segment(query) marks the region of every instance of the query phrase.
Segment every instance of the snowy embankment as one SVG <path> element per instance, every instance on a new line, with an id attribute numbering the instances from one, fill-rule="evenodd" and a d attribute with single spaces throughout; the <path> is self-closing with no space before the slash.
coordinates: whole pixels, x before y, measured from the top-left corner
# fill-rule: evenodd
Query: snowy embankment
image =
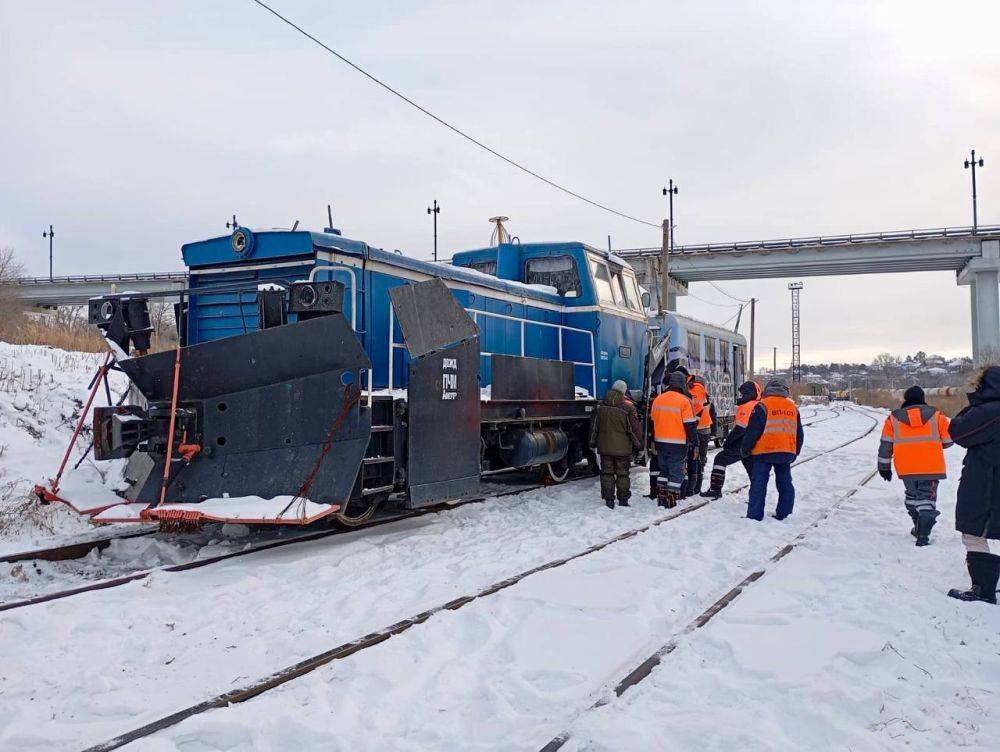
<path id="1" fill-rule="evenodd" d="M 88 394 L 87 386 L 105 356 L 99 354 L 70 352 L 42 346 L 16 345 L 0 342 L 0 553 L 8 553 L 85 538 L 99 533 L 90 522 L 59 504 L 41 508 L 30 493 L 35 483 L 45 483 L 56 471 Z M 102 468 L 86 459 L 76 471 L 72 468 L 90 441 L 88 418 L 87 430 L 71 459 L 66 478 L 67 488 L 88 487 L 106 495 L 117 480 L 118 463 L 103 463 Z M 109 377 L 115 399 L 124 387 L 124 375 L 113 372 Z M 107 404 L 102 390 L 94 405 Z"/>
<path id="2" fill-rule="evenodd" d="M 662 710 L 634 720 L 651 736 L 604 743 L 589 725 L 602 716 L 583 712 L 606 688 L 810 523 L 872 468 L 877 434 L 797 468 L 800 499 L 792 518 L 755 524 L 742 519 L 745 491 L 557 569 L 531 576 L 509 589 L 430 619 L 427 623 L 239 706 L 198 716 L 128 748 L 161 750 L 344 749 L 536 749 L 560 730 L 571 726 L 578 749 L 662 748 Z M 254 555 L 189 573 L 156 574 L 148 581 L 1 614 L 0 748 L 78 750 L 424 610 L 653 519 L 663 512 L 642 498 L 630 509 L 604 509 L 593 479 L 318 542 Z M 944 587 L 965 582 L 962 563 L 947 524 L 941 524 L 935 547 L 914 549 L 896 487 L 877 496 L 859 495 L 808 537 L 810 547 L 852 511 L 886 509 L 862 520 L 867 546 L 897 547 L 902 561 L 928 552 L 941 559 L 939 572 L 900 566 L 902 583 L 877 593 L 890 620 L 871 619 L 898 651 L 931 672 L 919 643 L 910 655 L 899 643 L 927 626 L 912 620 L 909 604 L 885 600 L 926 581 L 920 594 L 961 618 L 980 618 L 980 626 L 966 625 L 979 645 L 985 628 L 995 637 L 998 615 L 984 614 L 985 607 L 942 605 Z M 712 714 L 764 696 L 772 698 L 773 723 L 814 729 L 818 739 L 863 738 L 870 746 L 884 743 L 879 731 L 869 729 L 865 703 L 833 703 L 817 719 L 778 715 L 783 687 L 735 664 L 701 666 L 673 702 L 688 708 L 670 733 L 697 722 L 721 735 L 730 718 Z M 850 411 L 809 430 L 806 456 L 862 434 L 872 420 Z M 816 633 L 817 618 L 793 609 L 786 614 L 790 632 L 809 631 L 823 645 L 860 602 L 848 593 L 831 604 L 830 629 Z M 736 693 L 694 701 L 701 683 L 724 680 L 721 671 L 734 672 Z M 768 586 L 809 551 L 797 549 L 747 592 L 767 599 Z M 989 686 L 977 655 L 950 669 L 971 687 Z M 921 688 L 924 701 L 944 707 L 954 699 L 931 684 Z M 649 679 L 612 707 L 615 712 L 653 690 Z M 767 731 L 744 738 L 761 749 L 775 749 Z M 858 554 L 845 548 L 830 561 L 834 573 Z M 709 628 L 686 639 L 684 649 L 711 634 Z M 730 472 L 729 488 L 745 482 L 741 470 Z M 763 629 L 757 654 L 774 644 Z M 898 695 L 885 675 L 871 680 Z M 824 689 L 850 695 L 853 683 Z M 636 486 L 645 489 L 645 472 L 636 470 Z M 976 696 L 985 709 L 996 700 L 991 696 Z M 842 641 L 823 650 L 840 656 Z M 740 725 L 752 730 L 754 717 L 744 717 Z M 672 672 L 672 655 L 658 672 Z M 689 742 L 678 736 L 674 748 L 685 749 Z"/>

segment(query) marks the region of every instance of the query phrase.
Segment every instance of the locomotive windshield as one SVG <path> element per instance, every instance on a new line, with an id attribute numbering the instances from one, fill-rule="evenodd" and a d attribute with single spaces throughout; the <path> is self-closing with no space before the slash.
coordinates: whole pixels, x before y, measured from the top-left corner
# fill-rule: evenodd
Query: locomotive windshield
<path id="1" fill-rule="evenodd" d="M 629 269 L 619 266 L 606 264 L 603 260 L 591 256 L 589 259 L 594 279 L 595 287 L 600 303 L 614 305 L 636 311 L 642 311 L 641 302 L 634 273 Z"/>
<path id="2" fill-rule="evenodd" d="M 597 294 L 599 301 L 606 304 L 618 304 L 613 292 L 610 275 L 607 267 L 603 262 L 594 258 L 590 258 L 590 263 L 594 280 L 595 290 Z"/>
<path id="3" fill-rule="evenodd" d="M 529 284 L 542 284 L 556 288 L 559 295 L 567 297 L 578 297 L 581 292 L 581 283 L 575 259 L 568 255 L 560 255 L 528 259 L 525 264 L 525 282 Z"/>

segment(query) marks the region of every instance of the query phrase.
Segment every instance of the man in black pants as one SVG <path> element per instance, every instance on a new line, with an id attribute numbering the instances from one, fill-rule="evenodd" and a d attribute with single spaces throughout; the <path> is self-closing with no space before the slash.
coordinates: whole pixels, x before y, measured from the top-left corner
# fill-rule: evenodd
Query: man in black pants
<path id="1" fill-rule="evenodd" d="M 741 445 L 750 417 L 761 395 L 761 388 L 755 381 L 747 381 L 740 386 L 734 423 L 725 440 L 722 450 L 715 455 L 709 489 L 700 495 L 706 498 L 717 499 L 721 497 L 726 475 L 726 467 L 741 460 L 749 476 L 752 465 L 751 457 L 742 458 L 741 453 Z"/>

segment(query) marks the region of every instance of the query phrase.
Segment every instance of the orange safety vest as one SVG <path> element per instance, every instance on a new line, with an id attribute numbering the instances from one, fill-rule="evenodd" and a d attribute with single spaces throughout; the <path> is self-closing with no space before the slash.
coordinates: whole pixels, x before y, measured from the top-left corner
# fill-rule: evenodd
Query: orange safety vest
<path id="1" fill-rule="evenodd" d="M 689 390 L 692 396 L 693 409 L 696 417 L 698 417 L 698 429 L 710 428 L 712 423 L 710 411 L 708 407 L 709 400 L 705 386 L 701 383 L 691 378 L 688 383 Z"/>
<path id="2" fill-rule="evenodd" d="M 791 399 L 781 396 L 773 395 L 762 398 L 759 403 L 764 406 L 766 413 L 766 423 L 762 434 L 753 449 L 752 454 L 786 453 L 795 454 L 797 450 L 797 435 L 798 413 L 795 403 Z"/>
<path id="3" fill-rule="evenodd" d="M 925 423 L 920 423 L 920 406 L 908 408 L 907 413 L 910 423 L 903 422 L 892 414 L 885 421 L 881 437 L 883 441 L 890 441 L 893 446 L 892 456 L 897 475 L 904 477 L 918 475 L 939 475 L 943 477 L 947 473 L 943 447 L 952 442 L 949 433 L 949 419 L 938 411 Z"/>
<path id="4" fill-rule="evenodd" d="M 691 400 L 681 393 L 673 391 L 666 391 L 657 396 L 653 402 L 650 410 L 653 423 L 654 441 L 682 445 L 687 443 L 686 425 L 697 421 L 692 408 Z"/>
<path id="5" fill-rule="evenodd" d="M 760 385 L 752 381 L 756 389 L 756 394 L 755 398 L 743 404 L 736 406 L 736 410 L 734 422 L 736 427 L 747 428 L 751 414 L 758 403 L 762 392 Z"/>
<path id="6" fill-rule="evenodd" d="M 751 414 L 758 403 L 758 400 L 750 400 L 750 401 L 736 406 L 736 410 L 734 422 L 735 426 L 745 429 L 748 425 Z"/>

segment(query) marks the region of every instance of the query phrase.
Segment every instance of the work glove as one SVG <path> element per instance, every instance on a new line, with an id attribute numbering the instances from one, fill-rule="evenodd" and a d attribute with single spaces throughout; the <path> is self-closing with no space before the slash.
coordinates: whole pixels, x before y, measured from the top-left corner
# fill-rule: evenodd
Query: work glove
<path id="1" fill-rule="evenodd" d="M 887 468 L 880 468 L 878 471 L 883 480 L 888 481 L 886 482 L 892 481 L 892 473 L 891 469 Z"/>
<path id="2" fill-rule="evenodd" d="M 633 461 L 635 465 L 645 467 L 647 464 L 647 458 L 646 454 L 640 451 L 636 451 L 633 457 Z"/>

